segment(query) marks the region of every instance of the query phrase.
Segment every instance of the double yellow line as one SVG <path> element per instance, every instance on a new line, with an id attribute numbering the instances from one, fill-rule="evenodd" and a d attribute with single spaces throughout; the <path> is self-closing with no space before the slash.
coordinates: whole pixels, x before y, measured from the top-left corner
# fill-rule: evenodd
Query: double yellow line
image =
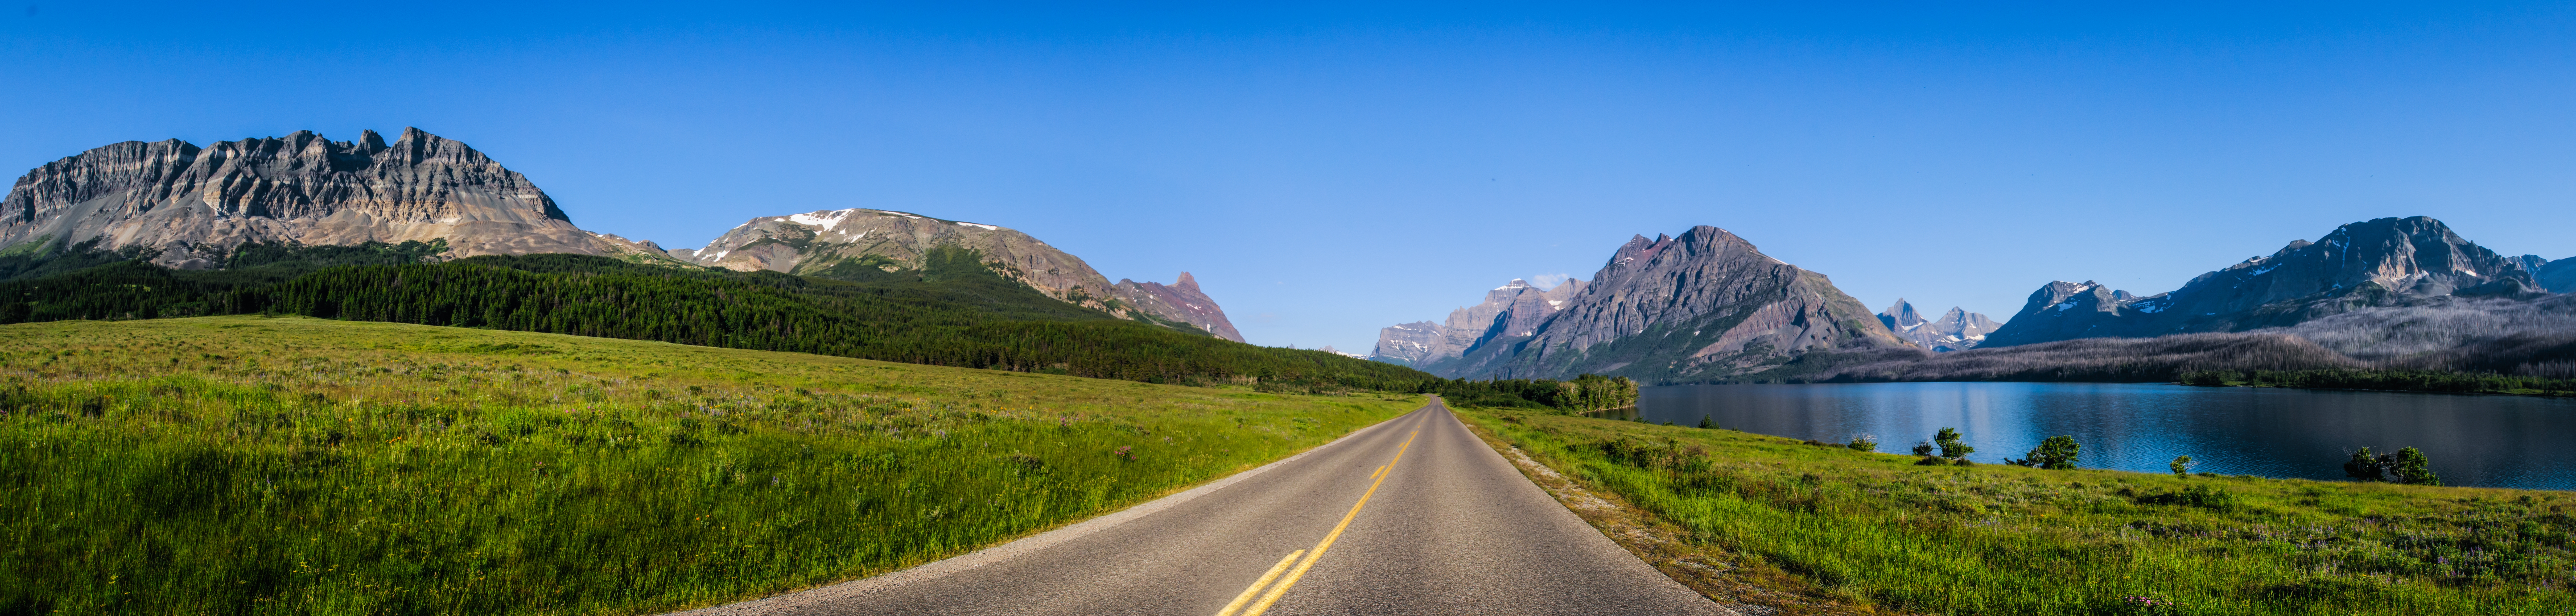
<path id="1" fill-rule="evenodd" d="M 1239 616 L 1259 616 L 1276 604 L 1283 596 L 1341 535 L 1391 472 L 1392 466 L 1401 459 L 1411 443 L 1420 434 L 1417 430 L 1411 433 L 1390 462 L 1373 471 L 1371 486 L 1328 535 L 1311 550 L 1299 550 L 1286 556 L 1222 609 L 1215 616 L 1233 616 L 1258 594 L 1260 600 Z M 1266 595 L 1261 592 L 1266 585 L 1270 587 Z M 1299 555 L 1304 555 L 1303 561 L 1298 561 Z M 1293 561 L 1295 568 L 1289 569 Z"/>

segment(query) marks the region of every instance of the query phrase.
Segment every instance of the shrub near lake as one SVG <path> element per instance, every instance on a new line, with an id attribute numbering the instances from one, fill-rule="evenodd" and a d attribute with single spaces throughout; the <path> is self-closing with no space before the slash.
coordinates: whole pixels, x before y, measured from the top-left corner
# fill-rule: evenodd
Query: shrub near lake
<path id="1" fill-rule="evenodd" d="M 1637 518 L 1679 538 L 1639 550 L 1660 568 L 1715 596 L 1778 608 L 1784 613 L 2337 615 L 2366 614 L 2567 614 L 2576 609 L 2568 584 L 2576 580 L 2576 500 L 2556 492 L 2027 468 L 2007 465 L 1919 466 L 1915 456 L 1855 452 L 1851 447 L 1728 431 L 1479 409 L 1460 414 L 1504 447 L 1515 447 L 1589 489 L 1623 500 Z M 1729 597 L 1728 588 L 1786 589 Z M 1637 545 L 1633 528 L 1610 534 Z"/>
<path id="2" fill-rule="evenodd" d="M 102 613 L 381 614 L 444 613 L 642 613 L 722 602 L 902 568 L 1113 510 L 1286 455 L 1419 406 L 1420 396 L 1292 396 L 570 336 L 293 318 L 218 318 L 0 325 L 0 614 Z"/>

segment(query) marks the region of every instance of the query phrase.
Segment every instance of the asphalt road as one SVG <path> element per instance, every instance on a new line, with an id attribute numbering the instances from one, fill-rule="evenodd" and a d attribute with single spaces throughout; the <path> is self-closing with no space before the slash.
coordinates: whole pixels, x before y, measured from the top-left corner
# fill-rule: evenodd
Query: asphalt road
<path id="1" fill-rule="evenodd" d="M 1328 614 L 1727 614 L 1731 613 L 1655 571 L 1565 509 L 1473 435 L 1436 400 L 1430 405 L 1285 461 L 1112 516 L 978 553 L 889 575 L 754 602 L 711 608 L 690 614 L 907 615 L 975 614 L 1076 615 L 1135 614 L 1184 615 L 1273 616 Z"/>

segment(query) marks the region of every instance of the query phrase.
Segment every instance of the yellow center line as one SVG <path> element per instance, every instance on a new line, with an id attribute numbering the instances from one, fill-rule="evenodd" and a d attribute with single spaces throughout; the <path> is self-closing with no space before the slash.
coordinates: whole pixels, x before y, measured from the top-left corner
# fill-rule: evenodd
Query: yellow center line
<path id="1" fill-rule="evenodd" d="M 1419 433 L 1416 429 L 1399 448 L 1397 455 L 1378 471 L 1370 487 L 1330 533 L 1309 552 L 1301 562 L 1265 594 L 1259 602 L 1243 613 L 1243 616 L 1259 616 L 1278 602 L 1287 590 L 1291 587 L 1311 568 L 1346 529 L 1390 473 L 1392 466 L 1401 459 Z"/>
<path id="2" fill-rule="evenodd" d="M 1220 611 L 1216 616 L 1229 616 L 1257 596 L 1260 590 L 1277 578 L 1300 556 L 1306 552 L 1301 549 L 1286 556 L 1264 574 L 1257 579 L 1255 583 L 1246 589 Z"/>

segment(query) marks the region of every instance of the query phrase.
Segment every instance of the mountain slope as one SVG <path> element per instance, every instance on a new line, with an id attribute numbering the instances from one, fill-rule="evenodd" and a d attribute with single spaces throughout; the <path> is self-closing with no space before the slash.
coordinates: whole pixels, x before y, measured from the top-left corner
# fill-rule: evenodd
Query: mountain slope
<path id="1" fill-rule="evenodd" d="M 1878 315 L 1881 322 L 1900 338 L 1907 340 L 1924 349 L 1936 352 L 1950 352 L 1973 348 L 1983 342 L 1988 334 L 1999 328 L 2000 324 L 1979 313 L 1969 313 L 1958 307 L 1951 308 L 1937 321 L 1925 321 L 1910 303 L 1901 298 L 1896 303 Z"/>
<path id="2" fill-rule="evenodd" d="M 1180 272 L 1174 285 L 1165 285 L 1155 282 L 1138 283 L 1129 279 L 1121 279 L 1113 288 L 1114 293 L 1130 305 L 1159 318 L 1186 323 L 1219 337 L 1238 342 L 1244 341 L 1241 335 L 1229 321 L 1221 307 L 1201 290 L 1190 272 Z"/>
<path id="3" fill-rule="evenodd" d="M 1805 354 L 1821 350 L 1848 351 L 1907 347 L 1854 299 L 1836 289 L 1826 277 L 1771 258 L 1746 241 L 1722 229 L 1701 225 L 1678 237 L 1634 238 L 1618 249 L 1592 281 L 1567 299 L 1559 310 L 1526 333 L 1504 330 L 1454 361 L 1430 370 L 1443 376 L 1485 378 L 1565 378 L 1587 373 L 1628 377 L 1650 384 L 1731 380 L 1757 374 Z"/>
<path id="4" fill-rule="evenodd" d="M 1479 304 L 1455 309 L 1443 324 L 1419 323 L 1381 329 L 1380 349 L 1387 349 L 1391 336 L 1397 339 L 1396 353 L 1390 358 L 1402 358 L 1407 365 L 1440 366 L 1464 355 L 1498 336 L 1530 336 L 1539 324 L 1560 310 L 1569 298 L 1584 288 L 1584 281 L 1572 279 L 1554 288 L 1541 290 L 1521 279 L 1515 279 L 1490 291 Z M 1405 345 L 1416 336 L 1422 337 L 1420 349 L 1408 349 Z M 1426 335 L 1415 325 L 1429 325 Z"/>
<path id="5" fill-rule="evenodd" d="M 1144 317 L 1187 324 L 1236 342 L 1242 340 L 1215 302 L 1199 291 L 1195 281 L 1186 274 L 1171 287 L 1153 283 L 1114 284 L 1082 260 L 1017 230 L 997 226 L 935 218 L 906 212 L 853 208 L 754 218 L 716 238 L 703 248 L 671 250 L 670 256 L 691 263 L 740 271 L 771 271 L 795 274 L 835 272 L 834 277 L 851 278 L 870 269 L 886 272 L 919 268 L 925 254 L 938 247 L 950 246 L 977 251 L 996 272 L 1059 300 L 1131 319 Z"/>
<path id="6" fill-rule="evenodd" d="M 524 177 L 462 143 L 408 128 L 391 144 L 370 130 L 354 142 L 334 142 L 305 130 L 281 137 L 219 142 L 203 148 L 178 140 L 110 144 L 40 166 L 20 178 L 0 206 L 0 250 L 57 250 L 96 239 L 103 250 L 136 247 L 159 252 L 155 262 L 187 268 L 213 267 L 236 245 L 250 241 L 332 245 L 444 239 L 457 255 L 568 253 L 594 255 L 643 254 L 636 243 L 606 240 L 575 227 L 550 198 Z"/>
<path id="7" fill-rule="evenodd" d="M 2534 279 L 2547 290 L 2556 293 L 2576 293 L 2576 256 L 2549 262 L 2538 269 Z"/>
<path id="8" fill-rule="evenodd" d="M 2425 217 L 2378 219 L 2344 225 L 2315 242 L 2295 241 L 2275 253 L 2201 275 L 2175 291 L 2141 298 L 2094 283 L 2053 282 L 2034 293 L 2023 310 L 1986 339 L 1986 348 L 2094 337 L 2148 337 L 2177 333 L 2238 331 L 2290 325 L 2366 307 L 2404 306 L 2448 296 L 2530 298 L 2543 292 L 2522 264 L 2459 237 L 2440 221 Z"/>
<path id="9" fill-rule="evenodd" d="M 175 270 L 132 259 L 39 278 L 0 282 L 0 324 L 68 320 L 117 320 L 233 314 L 276 314 L 651 340 L 703 346 L 800 352 L 902 362 L 1146 381 L 1206 384 L 1231 383 L 1305 390 L 1359 388 L 1410 391 L 1439 380 L 1413 369 L 1315 351 L 1261 347 L 1129 320 L 1057 300 L 993 272 L 973 250 L 935 246 L 911 277 L 866 281 L 645 263 L 571 254 L 492 255 L 427 263 L 435 251 L 406 246 L 288 247 L 287 252 L 343 264 L 334 268 L 292 267 L 281 261 L 222 270 Z"/>

